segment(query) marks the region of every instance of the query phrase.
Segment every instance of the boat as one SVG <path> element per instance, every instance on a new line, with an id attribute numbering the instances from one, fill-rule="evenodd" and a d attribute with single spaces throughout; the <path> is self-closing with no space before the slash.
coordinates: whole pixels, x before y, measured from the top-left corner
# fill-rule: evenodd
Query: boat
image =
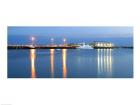
<path id="1" fill-rule="evenodd" d="M 76 48 L 81 49 L 93 49 L 90 45 L 86 45 L 84 42 L 83 44 Z"/>
<path id="2" fill-rule="evenodd" d="M 29 48 L 35 48 L 35 46 L 33 45 L 29 45 Z"/>

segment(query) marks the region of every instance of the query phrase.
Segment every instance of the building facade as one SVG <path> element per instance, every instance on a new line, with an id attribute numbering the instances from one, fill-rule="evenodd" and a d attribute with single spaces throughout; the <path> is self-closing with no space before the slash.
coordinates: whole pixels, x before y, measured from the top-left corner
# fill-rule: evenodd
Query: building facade
<path id="1" fill-rule="evenodd" d="M 97 48 L 95 47 L 102 48 L 110 48 L 114 47 L 114 44 L 110 42 L 94 42 L 94 47 Z"/>

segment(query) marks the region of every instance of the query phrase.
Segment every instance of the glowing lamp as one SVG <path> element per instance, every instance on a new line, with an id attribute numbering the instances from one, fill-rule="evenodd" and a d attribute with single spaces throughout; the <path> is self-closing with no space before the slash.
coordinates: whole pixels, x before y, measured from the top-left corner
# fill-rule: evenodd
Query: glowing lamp
<path id="1" fill-rule="evenodd" d="M 31 39 L 33 41 L 35 41 L 35 37 L 32 36 Z"/>

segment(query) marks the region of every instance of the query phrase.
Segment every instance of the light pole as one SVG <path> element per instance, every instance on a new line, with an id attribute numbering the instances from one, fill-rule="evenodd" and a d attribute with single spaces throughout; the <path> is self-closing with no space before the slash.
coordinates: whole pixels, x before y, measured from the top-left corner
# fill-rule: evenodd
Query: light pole
<path id="1" fill-rule="evenodd" d="M 32 36 L 31 39 L 32 46 L 34 46 L 35 38 L 36 37 Z"/>
<path id="2" fill-rule="evenodd" d="M 67 42 L 66 38 L 63 39 L 64 45 L 66 45 L 66 40 Z"/>
<path id="3" fill-rule="evenodd" d="M 51 38 L 51 45 L 55 44 L 54 43 L 54 38 Z"/>

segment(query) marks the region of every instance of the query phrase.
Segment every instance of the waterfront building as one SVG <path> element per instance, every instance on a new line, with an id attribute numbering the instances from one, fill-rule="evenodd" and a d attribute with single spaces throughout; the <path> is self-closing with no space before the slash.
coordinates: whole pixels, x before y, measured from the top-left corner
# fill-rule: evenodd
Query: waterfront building
<path id="1" fill-rule="evenodd" d="M 103 47 L 104 48 L 110 48 L 114 47 L 114 44 L 110 42 L 94 42 L 93 45 L 96 49 L 96 47 L 101 48 Z"/>

